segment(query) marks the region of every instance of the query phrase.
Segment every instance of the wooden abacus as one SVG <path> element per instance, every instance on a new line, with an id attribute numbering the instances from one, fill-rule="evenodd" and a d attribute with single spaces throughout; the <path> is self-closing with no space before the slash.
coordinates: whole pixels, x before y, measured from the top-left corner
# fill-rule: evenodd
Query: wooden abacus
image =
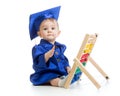
<path id="1" fill-rule="evenodd" d="M 88 60 L 92 63 L 95 68 L 107 79 L 109 79 L 108 75 L 104 72 L 101 68 L 93 59 L 90 55 L 90 53 L 91 53 L 94 46 L 97 38 L 98 36 L 97 34 L 93 34 L 93 35 L 86 34 L 84 38 L 83 42 L 75 59 L 74 58 L 74 63 L 72 68 L 69 74 L 68 75 L 67 79 L 64 85 L 64 88 L 69 88 L 70 85 L 74 75 L 77 71 L 77 70 L 83 72 L 91 81 L 96 87 L 97 88 L 99 89 L 101 86 L 90 73 L 86 70 L 85 66 Z"/>

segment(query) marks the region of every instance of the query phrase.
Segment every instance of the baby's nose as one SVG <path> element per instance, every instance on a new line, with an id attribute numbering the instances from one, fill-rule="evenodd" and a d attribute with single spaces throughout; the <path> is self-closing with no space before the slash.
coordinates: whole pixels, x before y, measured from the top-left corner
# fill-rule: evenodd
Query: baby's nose
<path id="1" fill-rule="evenodd" d="M 50 29 L 49 28 L 48 33 L 51 33 L 53 31 Z"/>

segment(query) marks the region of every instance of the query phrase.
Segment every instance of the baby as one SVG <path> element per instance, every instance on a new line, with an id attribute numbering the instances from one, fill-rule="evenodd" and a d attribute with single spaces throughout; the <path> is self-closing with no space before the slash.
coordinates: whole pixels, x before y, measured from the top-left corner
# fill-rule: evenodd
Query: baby
<path id="1" fill-rule="evenodd" d="M 34 73 L 30 75 L 30 80 L 33 84 L 37 86 L 38 85 L 49 84 L 53 86 L 56 86 L 63 87 L 65 82 L 67 78 L 68 73 L 70 72 L 71 68 L 69 64 L 69 62 L 67 58 L 64 54 L 65 50 L 66 50 L 66 46 L 65 45 L 60 43 L 56 41 L 56 38 L 60 35 L 61 31 L 59 30 L 59 26 L 57 20 L 59 16 L 60 6 L 58 6 L 44 11 L 33 14 L 30 15 L 30 19 L 29 28 L 30 36 L 31 40 L 38 36 L 40 36 L 41 39 L 39 44 L 34 46 L 32 50 L 33 64 L 33 68 L 35 72 Z M 78 78 L 75 80 L 74 81 L 78 80 Z"/>

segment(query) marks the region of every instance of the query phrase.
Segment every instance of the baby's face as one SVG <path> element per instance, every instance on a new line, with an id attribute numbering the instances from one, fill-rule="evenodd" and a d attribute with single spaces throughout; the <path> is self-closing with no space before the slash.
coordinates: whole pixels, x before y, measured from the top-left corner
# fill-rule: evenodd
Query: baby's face
<path id="1" fill-rule="evenodd" d="M 55 42 L 55 40 L 58 36 L 60 33 L 58 25 L 56 20 L 52 19 L 47 19 L 43 21 L 40 26 L 40 31 L 38 33 L 40 36 L 41 37 L 46 40 L 52 43 L 53 42 Z"/>

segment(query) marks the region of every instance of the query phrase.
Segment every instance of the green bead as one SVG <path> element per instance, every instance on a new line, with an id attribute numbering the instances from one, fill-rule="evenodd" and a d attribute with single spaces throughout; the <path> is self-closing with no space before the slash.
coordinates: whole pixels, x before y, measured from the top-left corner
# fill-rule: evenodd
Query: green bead
<path id="1" fill-rule="evenodd" d="M 78 66 L 75 73 L 76 74 L 82 71 L 80 69 Z"/>
<path id="2" fill-rule="evenodd" d="M 81 63 L 84 65 L 82 66 L 86 66 L 86 62 Z"/>

